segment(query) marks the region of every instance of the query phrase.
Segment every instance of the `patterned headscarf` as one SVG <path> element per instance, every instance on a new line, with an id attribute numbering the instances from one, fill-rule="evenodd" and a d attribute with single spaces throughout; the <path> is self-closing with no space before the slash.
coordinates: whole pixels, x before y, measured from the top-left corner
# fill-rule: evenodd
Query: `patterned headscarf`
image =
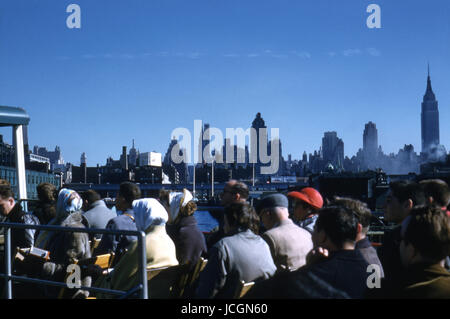
<path id="1" fill-rule="evenodd" d="M 160 203 L 159 201 L 153 198 L 146 198 L 133 201 L 132 208 L 133 206 L 134 215 L 136 226 L 139 231 L 143 231 L 147 230 L 149 226 L 154 225 L 163 225 L 167 223 L 168 217 L 167 211 L 165 209 Z"/>
<path id="2" fill-rule="evenodd" d="M 47 225 L 61 225 L 64 220 L 70 215 L 75 212 L 80 211 L 82 206 L 82 200 L 78 193 L 73 190 L 64 188 L 60 190 L 57 201 L 56 210 L 56 217 L 51 220 Z M 46 249 L 49 242 L 51 238 L 54 233 L 53 231 L 41 231 L 38 237 L 35 242 L 35 246 L 41 248 Z M 69 203 L 69 201 L 72 197 L 72 199 Z"/>
<path id="3" fill-rule="evenodd" d="M 193 198 L 192 194 L 187 189 L 183 189 L 183 192 L 172 192 L 169 194 L 170 216 L 170 220 L 172 224 L 176 219 L 177 218 L 182 207 L 185 207 Z"/>
<path id="4" fill-rule="evenodd" d="M 56 212 L 56 219 L 61 222 L 69 215 L 74 212 L 81 210 L 82 206 L 82 199 L 76 191 L 64 188 L 60 190 L 57 201 Z"/>

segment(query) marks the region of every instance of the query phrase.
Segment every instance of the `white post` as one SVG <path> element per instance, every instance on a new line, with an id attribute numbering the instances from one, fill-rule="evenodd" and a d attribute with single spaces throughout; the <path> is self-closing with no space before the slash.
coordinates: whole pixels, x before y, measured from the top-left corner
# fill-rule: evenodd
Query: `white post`
<path id="1" fill-rule="evenodd" d="M 17 178 L 17 199 L 27 199 L 27 186 L 26 182 L 25 161 L 22 125 L 14 125 L 13 128 L 13 133 L 14 141 L 16 166 Z M 27 210 L 27 203 L 23 202 L 22 206 L 25 211 Z"/>
<path id="2" fill-rule="evenodd" d="M 214 198 L 214 159 L 212 162 L 212 193 L 211 193 L 213 200 Z"/>
<path id="3" fill-rule="evenodd" d="M 195 175 L 196 165 L 194 162 L 193 171 L 193 196 L 195 199 L 195 191 L 196 193 L 195 188 L 195 182 L 196 184 Z"/>
<path id="4" fill-rule="evenodd" d="M 252 186 L 255 186 L 255 166 L 253 162 L 252 175 Z"/>

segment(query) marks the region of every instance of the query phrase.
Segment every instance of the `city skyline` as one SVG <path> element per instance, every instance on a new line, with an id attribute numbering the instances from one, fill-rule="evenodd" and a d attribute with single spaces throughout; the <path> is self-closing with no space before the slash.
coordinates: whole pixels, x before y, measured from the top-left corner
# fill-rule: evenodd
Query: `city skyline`
<path id="1" fill-rule="evenodd" d="M 319 149 L 324 132 L 335 131 L 345 144 L 344 156 L 352 157 L 363 147 L 363 126 L 370 121 L 377 125 L 379 142 L 385 154 L 396 153 L 406 145 L 412 144 L 416 153 L 421 151 L 420 114 L 421 102 L 426 89 L 427 63 L 430 62 L 433 90 L 439 103 L 440 122 L 445 123 L 450 117 L 450 93 L 447 89 L 450 64 L 447 58 L 450 52 L 449 27 L 450 4 L 444 0 L 426 4 L 421 1 L 407 1 L 407 13 L 403 2 L 375 1 L 381 6 L 382 29 L 368 29 L 365 23 L 369 1 L 357 3 L 270 1 L 232 1 L 225 3 L 197 0 L 186 3 L 176 0 L 163 3 L 157 1 L 120 3 L 77 1 L 82 11 L 82 26 L 80 30 L 70 30 L 65 26 L 67 1 L 32 2 L 20 0 L 1 2 L 0 13 L 3 17 L 0 24 L 0 67 L 4 75 L 0 80 L 0 105 L 23 107 L 30 116 L 29 137 L 30 147 L 37 145 L 52 149 L 58 144 L 66 162 L 78 163 L 82 152 L 86 153 L 88 165 L 104 164 L 107 157 L 119 158 L 123 145 L 130 146 L 133 138 L 138 150 L 164 153 L 170 143 L 171 133 L 177 126 L 193 129 L 192 124 L 197 118 L 224 131 L 228 127 L 249 128 L 256 113 L 261 112 L 269 128 L 279 128 L 284 158 L 289 154 L 299 160 L 305 150 L 309 154 Z M 441 143 L 449 150 L 450 129 L 441 124 L 440 133 Z M 10 131 L 2 128 L 0 132 L 11 142 Z"/>

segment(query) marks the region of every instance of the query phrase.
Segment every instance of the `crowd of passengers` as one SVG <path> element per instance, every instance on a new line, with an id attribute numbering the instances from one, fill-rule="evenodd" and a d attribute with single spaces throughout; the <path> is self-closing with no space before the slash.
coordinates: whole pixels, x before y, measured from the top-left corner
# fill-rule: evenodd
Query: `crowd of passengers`
<path id="1" fill-rule="evenodd" d="M 194 215 L 197 205 L 191 193 L 185 189 L 181 192 L 161 190 L 158 198 L 142 198 L 139 186 L 130 182 L 121 183 L 115 202 L 115 211 L 108 208 L 99 194 L 92 190 L 80 193 L 64 188 L 57 190 L 52 184 L 42 183 L 37 188 L 39 202 L 32 212 L 24 212 L 21 205 L 15 201 L 11 187 L 7 181 L 0 180 L 0 213 L 9 222 L 36 225 L 46 225 L 113 230 L 143 231 L 145 235 L 147 269 L 184 265 L 189 270 L 193 270 L 202 256 L 207 262 L 194 284 L 184 293 L 183 298 L 236 298 L 236 292 L 241 282 L 255 283 L 244 298 L 296 299 L 313 298 L 450 298 L 450 274 L 449 265 L 450 245 L 450 190 L 445 181 L 435 179 L 418 182 L 400 181 L 391 183 L 384 207 L 384 221 L 396 226 L 384 233 L 382 245 L 373 245 L 367 236 L 373 216 L 367 204 L 355 199 L 337 196 L 326 200 L 316 189 L 308 187 L 285 194 L 277 193 L 268 194 L 250 205 L 248 186 L 243 182 L 231 180 L 225 185 L 221 198 L 221 207 L 209 212 L 217 219 L 219 226 L 208 234 L 201 233 Z M 50 252 L 48 261 L 27 257 L 19 259 L 13 254 L 13 274 L 46 280 L 66 282 L 68 266 L 82 260 L 105 254 L 114 254 L 113 262 L 106 271 L 93 263 L 81 268 L 81 286 L 127 291 L 140 284 L 137 236 L 23 229 L 11 229 L 11 249 L 36 247 Z M 16 283 L 14 287 L 14 298 L 61 298 L 61 287 Z M 79 288 L 65 289 L 64 298 L 116 298 L 111 294 L 90 292 Z"/>

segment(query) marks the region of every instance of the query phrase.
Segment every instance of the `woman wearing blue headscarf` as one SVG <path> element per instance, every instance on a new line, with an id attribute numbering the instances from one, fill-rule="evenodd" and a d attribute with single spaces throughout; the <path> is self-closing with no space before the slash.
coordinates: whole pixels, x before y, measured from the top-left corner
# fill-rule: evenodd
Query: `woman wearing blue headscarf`
<path id="1" fill-rule="evenodd" d="M 48 280 L 63 281 L 67 275 L 66 270 L 67 266 L 74 263 L 82 259 L 90 258 L 91 254 L 88 234 L 80 232 L 49 231 L 41 233 L 36 242 L 36 246 L 50 251 L 50 262 L 45 263 L 41 272 L 41 277 Z M 81 211 L 82 201 L 78 193 L 73 190 L 62 188 L 59 193 L 57 203 L 56 216 L 48 225 L 52 225 L 77 228 L 83 228 L 87 226 Z M 80 290 L 67 290 L 70 294 L 66 297 L 87 297 L 90 293 Z M 90 286 L 92 280 L 90 276 L 87 276 L 82 279 L 82 286 Z M 59 290 L 59 289 L 47 289 L 47 293 L 49 297 L 55 297 Z"/>
<path id="2" fill-rule="evenodd" d="M 160 204 L 158 200 L 150 198 L 136 200 L 132 203 L 137 230 L 145 232 L 146 235 L 145 240 L 147 256 L 147 269 L 173 266 L 178 265 L 175 246 L 173 242 L 166 232 L 165 226 L 168 219 L 168 215 L 164 207 Z M 95 285 L 104 288 L 127 291 L 131 289 L 139 284 L 139 277 L 137 273 L 139 267 L 138 262 L 138 256 L 139 252 L 137 248 L 139 242 L 135 241 L 128 248 L 128 252 L 123 256 L 110 274 L 100 278 Z M 111 295 L 102 295 L 98 294 L 96 298 L 111 298 Z"/>

